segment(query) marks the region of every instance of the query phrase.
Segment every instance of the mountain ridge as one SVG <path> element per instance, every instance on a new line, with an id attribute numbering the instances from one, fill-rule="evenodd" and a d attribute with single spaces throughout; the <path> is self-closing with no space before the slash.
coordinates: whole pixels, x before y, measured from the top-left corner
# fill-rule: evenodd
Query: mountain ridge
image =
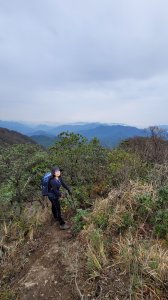
<path id="1" fill-rule="evenodd" d="M 98 127 L 92 128 L 85 130 L 69 130 L 67 131 L 72 132 L 83 135 L 85 137 L 89 140 L 93 139 L 94 138 L 98 138 L 103 146 L 110 147 L 114 147 L 118 145 L 122 140 L 136 136 L 147 136 L 147 132 L 145 130 L 139 129 L 135 127 L 130 126 L 114 125 L 111 126 L 107 125 L 99 125 Z M 40 143 L 42 146 L 47 147 L 54 145 L 57 139 L 57 137 L 53 137 L 44 135 L 40 135 L 32 135 L 31 138 L 38 143 Z"/>
<path id="2" fill-rule="evenodd" d="M 84 136 L 89 140 L 93 139 L 94 137 L 98 138 L 103 146 L 110 147 L 114 147 L 118 145 L 122 140 L 133 137 L 138 136 L 147 136 L 147 129 L 139 128 L 138 127 L 124 124 L 107 123 L 91 122 L 93 123 L 81 122 L 65 124 L 59 125 L 61 124 L 36 124 L 38 125 L 30 124 L 24 124 L 19 122 L 9 121 L 4 121 L 0 120 L 0 127 L 6 128 L 9 130 L 13 130 L 29 137 L 34 141 L 39 144 L 46 148 L 50 146 L 54 145 L 57 140 L 57 136 L 62 132 L 66 131 L 75 133 L 80 134 Z M 160 125 L 159 127 L 165 130 L 168 130 L 168 125 Z"/>

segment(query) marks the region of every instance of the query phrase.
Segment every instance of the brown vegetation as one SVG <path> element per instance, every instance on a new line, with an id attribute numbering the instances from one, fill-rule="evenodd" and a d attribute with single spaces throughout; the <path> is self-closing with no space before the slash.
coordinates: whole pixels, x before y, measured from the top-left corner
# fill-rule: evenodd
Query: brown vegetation
<path id="1" fill-rule="evenodd" d="M 5 128 L 0 128 L 0 146 L 3 147 L 9 146 L 15 144 L 35 144 L 37 143 L 30 138 L 18 132 L 11 130 L 9 130 Z"/>

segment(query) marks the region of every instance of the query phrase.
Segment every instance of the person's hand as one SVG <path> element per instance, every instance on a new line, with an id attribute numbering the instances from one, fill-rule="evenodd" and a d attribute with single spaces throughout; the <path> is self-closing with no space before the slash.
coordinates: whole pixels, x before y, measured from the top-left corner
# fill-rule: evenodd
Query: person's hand
<path id="1" fill-rule="evenodd" d="M 61 192 L 61 197 L 60 198 L 61 200 L 65 198 L 65 193 Z"/>
<path id="2" fill-rule="evenodd" d="M 58 192 L 58 196 L 61 200 L 62 196 L 62 194 L 59 190 Z"/>

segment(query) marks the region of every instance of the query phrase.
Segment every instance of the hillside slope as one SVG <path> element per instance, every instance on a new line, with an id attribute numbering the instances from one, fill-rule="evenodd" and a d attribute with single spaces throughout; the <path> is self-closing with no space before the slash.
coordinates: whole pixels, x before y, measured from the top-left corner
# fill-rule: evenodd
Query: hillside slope
<path id="1" fill-rule="evenodd" d="M 30 138 L 18 132 L 4 128 L 0 128 L 0 146 L 4 147 L 7 146 L 15 144 L 38 144 Z"/>
<path id="2" fill-rule="evenodd" d="M 168 254 L 166 241 L 154 237 L 152 226 L 143 214 L 144 210 L 141 210 L 141 216 L 137 215 L 137 209 L 139 209 L 139 205 L 136 201 L 138 196 L 147 195 L 146 193 L 156 196 L 152 186 L 132 181 L 122 186 L 120 190 L 116 189 L 111 190 L 107 198 L 96 200 L 90 213 L 84 218 L 85 224 L 82 231 L 76 237 L 70 229 L 67 231 L 60 231 L 58 224 L 50 218 L 46 224 L 43 224 L 40 235 L 36 238 L 27 241 L 24 246 L 26 250 L 18 249 L 17 256 L 13 254 L 13 260 L 11 256 L 11 270 L 5 269 L 3 278 L 8 278 L 8 290 L 4 285 L 0 295 L 0 299 L 16 299 L 23 300 L 42 299 L 46 300 L 50 299 L 65 300 L 99 300 L 113 300 L 133 299 L 166 300 L 168 289 L 167 282 L 168 274 L 167 270 Z"/>

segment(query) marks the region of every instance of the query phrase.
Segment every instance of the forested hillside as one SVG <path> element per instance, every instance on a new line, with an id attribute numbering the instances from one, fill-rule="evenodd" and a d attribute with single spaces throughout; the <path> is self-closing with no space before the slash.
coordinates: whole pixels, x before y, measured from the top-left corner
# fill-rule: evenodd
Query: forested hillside
<path id="1" fill-rule="evenodd" d="M 151 128 L 149 137 L 138 137 L 125 140 L 115 149 L 108 149 L 102 146 L 98 139 L 88 140 L 80 134 L 62 132 L 53 146 L 45 150 L 36 145 L 24 144 L 11 145 L 5 149 L 0 147 L 0 167 L 1 171 L 0 184 L 0 219 L 1 223 L 0 232 L 0 257 L 1 267 L 0 282 L 1 288 L 0 299 L 58 299 L 73 300 L 81 299 L 85 300 L 102 299 L 155 299 L 166 300 L 168 291 L 168 148 L 168 144 L 159 128 Z M 67 232 L 60 232 L 58 226 L 52 219 L 50 202 L 41 196 L 40 181 L 43 174 L 54 166 L 58 166 L 63 170 L 62 175 L 66 183 L 71 187 L 72 193 L 71 197 L 65 193 L 61 203 L 64 216 L 69 222 L 72 228 Z"/>
<path id="2" fill-rule="evenodd" d="M 4 128 L 0 128 L 0 146 L 4 146 L 3 147 L 10 145 L 17 144 L 35 144 L 37 143 L 30 138 L 18 132 L 11 130 L 6 129 Z"/>

